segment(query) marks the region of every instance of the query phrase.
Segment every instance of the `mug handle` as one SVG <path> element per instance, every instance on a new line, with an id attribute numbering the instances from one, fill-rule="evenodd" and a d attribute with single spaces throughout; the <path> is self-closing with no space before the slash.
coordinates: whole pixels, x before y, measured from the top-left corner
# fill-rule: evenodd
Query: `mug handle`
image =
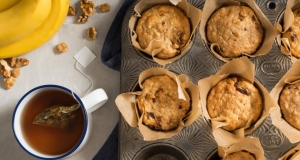
<path id="1" fill-rule="evenodd" d="M 100 89 L 97 89 L 93 91 L 87 95 L 82 98 L 81 99 L 88 113 L 91 113 L 99 108 L 104 104 L 105 104 L 108 99 L 107 95 L 105 91 L 103 89 L 99 88 Z"/>

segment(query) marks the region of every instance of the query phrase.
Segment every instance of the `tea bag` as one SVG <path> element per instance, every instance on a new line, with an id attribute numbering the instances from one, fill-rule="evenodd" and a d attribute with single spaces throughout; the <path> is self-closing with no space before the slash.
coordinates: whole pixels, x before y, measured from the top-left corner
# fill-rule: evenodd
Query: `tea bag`
<path id="1" fill-rule="evenodd" d="M 36 116 L 33 122 L 33 124 L 43 125 L 45 126 L 57 128 L 61 129 L 65 129 L 69 128 L 71 124 L 76 116 L 75 112 L 80 106 L 79 104 L 75 104 L 70 106 L 58 105 L 53 106 L 50 108 L 48 108 L 43 111 Z"/>

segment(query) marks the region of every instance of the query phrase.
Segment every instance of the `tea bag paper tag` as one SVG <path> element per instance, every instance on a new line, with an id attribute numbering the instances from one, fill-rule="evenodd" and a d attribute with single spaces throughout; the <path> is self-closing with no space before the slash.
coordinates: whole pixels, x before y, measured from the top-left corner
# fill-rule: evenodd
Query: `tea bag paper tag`
<path id="1" fill-rule="evenodd" d="M 96 57 L 88 47 L 84 46 L 81 50 L 80 49 L 74 57 L 85 69 Z"/>

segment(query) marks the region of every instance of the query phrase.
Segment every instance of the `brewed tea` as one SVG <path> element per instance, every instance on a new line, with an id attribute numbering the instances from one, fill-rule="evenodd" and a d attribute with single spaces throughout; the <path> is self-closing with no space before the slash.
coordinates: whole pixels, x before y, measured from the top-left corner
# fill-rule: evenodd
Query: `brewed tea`
<path id="1" fill-rule="evenodd" d="M 75 111 L 76 117 L 71 125 L 66 129 L 62 129 L 33 124 L 34 118 L 40 113 L 46 109 L 58 104 L 71 105 L 78 103 L 71 95 L 61 91 L 55 90 L 47 90 L 36 95 L 27 103 L 22 114 L 21 121 L 21 128 L 25 139 L 30 146 L 37 151 L 45 154 L 52 155 L 57 155 L 65 153 L 72 149 L 78 142 L 83 133 L 84 127 L 84 117 L 83 112 L 81 108 Z"/>

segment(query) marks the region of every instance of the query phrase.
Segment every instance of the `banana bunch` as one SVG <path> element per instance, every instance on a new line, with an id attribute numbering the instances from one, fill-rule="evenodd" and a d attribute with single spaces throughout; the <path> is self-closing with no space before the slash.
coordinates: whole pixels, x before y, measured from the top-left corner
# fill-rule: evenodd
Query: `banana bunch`
<path id="1" fill-rule="evenodd" d="M 40 46 L 49 40 L 59 29 L 63 23 L 67 15 L 69 7 L 70 1 L 68 0 L 0 0 L 0 54 L 0 58 L 7 58 L 21 55 L 26 53 Z"/>

